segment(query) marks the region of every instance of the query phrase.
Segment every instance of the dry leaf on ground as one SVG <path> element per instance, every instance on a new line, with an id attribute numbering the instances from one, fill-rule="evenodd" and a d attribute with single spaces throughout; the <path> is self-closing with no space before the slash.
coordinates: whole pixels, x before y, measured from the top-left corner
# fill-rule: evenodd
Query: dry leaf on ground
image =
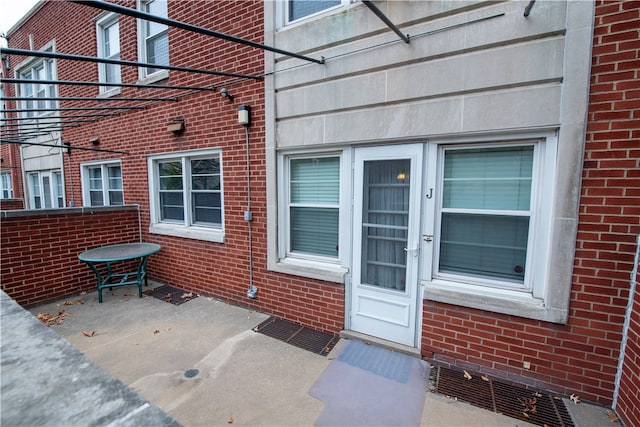
<path id="1" fill-rule="evenodd" d="M 580 399 L 579 396 L 575 395 L 576 394 L 571 394 L 570 399 L 575 403 L 573 404 L 577 404 L 580 403 Z"/>
<path id="2" fill-rule="evenodd" d="M 611 422 L 618 422 L 619 420 L 618 418 L 613 411 L 609 410 L 607 410 L 606 413 L 609 418 Z"/>
<path id="3" fill-rule="evenodd" d="M 193 293 L 191 292 L 187 292 L 189 293 L 184 293 L 181 295 L 181 299 L 184 299 L 193 297 Z"/>
<path id="4" fill-rule="evenodd" d="M 488 382 L 489 380 L 489 379 L 486 375 L 482 375 L 482 377 L 481 377 L 483 381 Z"/>
<path id="5" fill-rule="evenodd" d="M 233 417 L 229 417 L 229 419 L 227 421 L 228 424 L 232 424 L 234 422 Z"/>
<path id="6" fill-rule="evenodd" d="M 50 313 L 38 313 L 36 317 L 48 326 L 55 325 L 61 325 L 64 321 L 64 320 L 68 313 L 64 310 L 62 310 L 55 315 L 51 315 Z"/>
<path id="7" fill-rule="evenodd" d="M 472 377 L 465 369 L 464 372 L 464 378 L 471 381 Z"/>
<path id="8" fill-rule="evenodd" d="M 70 301 L 66 301 L 62 304 L 65 306 L 76 305 L 80 305 L 84 304 L 83 301 L 78 299 L 79 300 Z"/>
<path id="9" fill-rule="evenodd" d="M 156 329 L 156 331 L 155 329 L 153 333 L 155 334 L 159 334 L 160 332 L 160 330 Z"/>
<path id="10" fill-rule="evenodd" d="M 88 331 L 83 331 L 83 335 L 87 337 L 94 337 L 96 335 L 96 331 L 86 332 Z"/>

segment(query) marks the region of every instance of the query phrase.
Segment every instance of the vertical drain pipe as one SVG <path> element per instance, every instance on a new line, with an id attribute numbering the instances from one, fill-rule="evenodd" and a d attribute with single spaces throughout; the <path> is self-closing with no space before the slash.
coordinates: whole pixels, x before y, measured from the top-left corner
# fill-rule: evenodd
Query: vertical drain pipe
<path id="1" fill-rule="evenodd" d="M 251 198 L 251 186 L 250 163 L 250 142 L 249 137 L 250 115 L 250 106 L 243 105 L 238 108 L 238 123 L 245 127 L 246 151 L 246 162 L 247 184 L 247 209 L 244 213 L 244 218 L 248 225 L 248 239 L 249 261 L 249 285 L 247 291 L 247 297 L 255 300 L 258 289 L 254 286 L 253 273 L 253 261 L 252 238 L 252 223 Z"/>
<path id="2" fill-rule="evenodd" d="M 637 282 L 636 281 L 636 277 L 638 273 L 638 266 L 640 262 L 640 233 L 637 237 L 636 247 L 636 251 L 634 259 L 634 266 L 631 272 L 630 281 L 629 297 L 622 334 L 622 341 L 620 347 L 620 355 L 615 380 L 612 410 L 616 411 L 617 402 L 619 395 L 620 384 L 624 362 L 626 348 L 626 344 L 628 337 L 628 332 L 632 313 Z"/>

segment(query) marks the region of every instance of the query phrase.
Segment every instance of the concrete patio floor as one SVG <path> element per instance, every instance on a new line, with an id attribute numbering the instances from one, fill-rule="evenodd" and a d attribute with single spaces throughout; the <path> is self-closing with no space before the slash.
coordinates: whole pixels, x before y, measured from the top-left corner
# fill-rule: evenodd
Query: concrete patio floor
<path id="1" fill-rule="evenodd" d="M 92 361 L 184 426 L 238 425 L 243 426 L 312 426 L 323 408 L 323 403 L 310 395 L 308 391 L 331 362 L 333 355 L 346 343 L 343 338 L 326 358 L 252 331 L 269 316 L 202 296 L 177 306 L 152 297 L 138 298 L 134 287 L 127 287 L 104 293 L 104 303 L 97 304 L 97 291 L 30 309 L 31 314 L 66 312 L 63 323 L 49 327 L 78 349 Z M 525 426 L 529 424 L 426 391 L 421 426 Z M 567 406 L 577 426 L 612 426 L 604 408 L 585 404 Z M 190 369 L 198 369 L 200 373 L 190 380 L 183 375 Z M 10 327 L 10 321 L 3 316 L 2 329 Z M 32 406 L 25 401 L 25 411 Z"/>

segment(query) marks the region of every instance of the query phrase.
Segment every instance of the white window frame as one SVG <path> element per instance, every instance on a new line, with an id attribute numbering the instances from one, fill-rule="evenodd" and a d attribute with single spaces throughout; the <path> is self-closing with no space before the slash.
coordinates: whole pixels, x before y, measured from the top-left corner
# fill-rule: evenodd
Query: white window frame
<path id="1" fill-rule="evenodd" d="M 217 149 L 202 150 L 168 153 L 148 157 L 149 196 L 150 204 L 150 222 L 149 233 L 158 234 L 224 243 L 225 233 L 224 229 L 225 215 L 223 168 L 223 159 L 222 150 Z M 199 158 L 217 156 L 219 160 L 220 174 L 221 226 L 193 224 L 191 209 L 192 204 L 191 197 L 191 189 L 190 160 L 195 160 Z M 158 164 L 162 161 L 182 161 L 183 186 L 184 222 L 168 221 L 161 221 L 161 212 L 159 191 L 160 187 L 159 181 Z"/>
<path id="2" fill-rule="evenodd" d="M 120 48 L 119 46 L 117 54 L 112 52 L 111 55 L 107 56 L 105 50 L 105 45 L 107 41 L 104 34 L 105 30 L 116 24 L 118 25 L 118 44 L 120 45 L 119 23 L 118 14 L 114 13 L 110 13 L 96 21 L 96 32 L 98 52 L 97 57 L 107 59 L 120 59 Z M 121 83 L 121 65 L 98 63 L 99 81 L 107 83 L 107 67 L 112 66 L 118 68 L 118 80 L 111 83 Z M 121 93 L 121 87 L 105 86 L 100 86 L 100 97 L 106 97 L 113 96 Z"/>
<path id="3" fill-rule="evenodd" d="M 352 153 L 350 149 L 345 150 L 292 152 L 280 153 L 277 159 L 279 170 L 283 172 L 278 175 L 278 257 L 277 261 L 269 266 L 272 270 L 284 273 L 324 280 L 336 283 L 344 283 L 344 278 L 349 269 L 351 230 L 350 224 L 351 218 L 351 166 Z M 338 207 L 339 211 L 338 216 L 339 220 L 338 231 L 339 239 L 338 243 L 339 249 L 337 257 L 328 257 L 310 254 L 295 253 L 290 251 L 290 224 L 289 211 L 290 159 L 340 157 L 340 190 Z"/>
<path id="4" fill-rule="evenodd" d="M 340 4 L 333 6 L 327 8 L 311 14 L 293 20 L 289 20 L 290 0 L 281 0 L 276 3 L 278 22 L 278 27 L 282 27 L 292 25 L 317 18 L 325 14 L 334 12 L 340 9 L 348 6 L 352 4 L 355 0 L 341 0 Z"/>
<path id="5" fill-rule="evenodd" d="M 46 110 L 48 108 L 58 108 L 58 102 L 47 98 L 57 97 L 57 86 L 52 84 L 20 83 L 16 85 L 17 96 L 33 98 L 30 100 L 24 100 L 19 102 L 21 109 L 37 109 L 39 104 L 38 99 L 43 99 L 44 107 L 42 112 L 35 111 L 27 112 L 21 112 L 20 116 L 24 118 L 29 118 L 34 121 L 49 116 L 54 115 L 54 112 Z M 41 70 L 45 73 L 44 80 L 57 80 L 57 63 L 55 59 L 47 58 L 31 58 L 24 61 L 17 66 L 15 72 L 16 79 L 35 80 L 40 80 L 37 73 Z M 47 52 L 55 52 L 55 43 L 51 42 L 44 46 L 40 51 Z M 41 91 L 44 91 L 44 97 L 37 97 Z"/>
<path id="6" fill-rule="evenodd" d="M 11 171 L 0 171 L 0 186 L 1 184 L 0 193 L 0 199 L 13 199 L 13 185 L 12 180 Z"/>
<path id="7" fill-rule="evenodd" d="M 29 197 L 29 209 L 56 209 L 65 207 L 64 186 L 62 172 L 59 168 L 45 171 L 31 171 L 26 174 Z M 50 189 L 49 200 L 50 206 L 47 206 L 46 196 L 44 188 L 44 179 L 48 177 Z M 38 197 L 41 203 L 41 207 L 36 207 L 36 197 Z M 33 177 L 36 176 L 38 187 L 34 187 Z"/>
<path id="8" fill-rule="evenodd" d="M 98 206 L 113 206 L 110 202 L 109 192 L 111 191 L 109 184 L 108 167 L 120 166 L 121 176 L 122 181 L 122 167 L 120 159 L 113 159 L 113 160 L 89 162 L 81 164 L 81 174 L 82 190 L 83 206 L 93 206 L 91 203 L 91 190 L 90 179 L 91 181 L 90 169 L 97 168 L 101 168 L 101 173 L 103 205 L 95 205 Z M 124 191 L 124 185 L 121 190 L 122 194 L 123 204 L 125 204 Z"/>
<path id="9" fill-rule="evenodd" d="M 142 19 L 137 19 L 138 49 L 138 54 L 139 62 L 148 63 L 147 55 L 146 42 L 148 35 L 146 31 L 146 25 L 147 21 Z M 149 71 L 146 67 L 138 67 L 139 77 L 139 83 L 147 84 L 159 81 L 169 77 L 169 70 L 161 69 L 151 73 Z M 137 9 L 146 13 L 147 5 L 148 4 L 156 0 L 137 0 Z M 168 37 L 169 30 L 167 25 L 166 32 Z M 169 50 L 169 39 L 168 42 L 167 40 Z"/>
<path id="10" fill-rule="evenodd" d="M 423 219 L 423 233 L 427 236 L 433 236 L 433 240 L 424 252 L 422 262 L 422 281 L 427 299 L 463 306 L 551 321 L 558 318 L 557 313 L 547 312 L 550 307 L 561 306 L 564 302 L 554 300 L 553 281 L 549 274 L 551 259 L 552 221 L 555 187 L 557 140 L 555 132 L 530 138 L 509 136 L 468 139 L 433 141 L 428 144 L 426 189 L 431 192 L 432 198 L 425 197 L 425 215 Z M 517 286 L 505 281 L 439 272 L 440 224 L 442 204 L 442 185 L 445 150 L 453 146 L 462 147 L 485 148 L 534 145 L 534 158 L 531 194 L 530 219 L 524 285 Z"/>

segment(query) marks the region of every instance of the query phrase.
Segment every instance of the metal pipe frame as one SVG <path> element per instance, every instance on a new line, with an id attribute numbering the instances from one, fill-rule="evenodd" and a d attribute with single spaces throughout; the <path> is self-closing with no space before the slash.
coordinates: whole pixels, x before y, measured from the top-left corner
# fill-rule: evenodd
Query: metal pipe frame
<path id="1" fill-rule="evenodd" d="M 105 152 L 123 154 L 127 155 L 131 153 L 125 151 L 104 149 L 86 147 L 82 147 L 69 145 L 60 145 L 41 143 L 11 140 L 4 139 L 0 139 L 0 143 L 4 143 L 26 145 L 34 145 L 50 147 L 54 147 L 64 149 L 77 150 L 90 151 Z"/>
<path id="2" fill-rule="evenodd" d="M 205 70 L 187 67 L 183 67 L 168 65 L 152 64 L 132 61 L 108 59 L 70 54 L 58 53 L 43 51 L 38 51 L 5 48 L 2 53 L 13 55 L 20 55 L 46 58 L 71 60 L 120 65 L 171 70 L 176 71 L 182 71 L 212 75 L 250 79 L 260 79 L 263 77 L 242 74 L 223 72 Z M 111 86 L 105 82 L 104 86 Z"/>
<path id="3" fill-rule="evenodd" d="M 108 97 L 104 98 L 94 97 L 47 97 L 46 99 L 50 101 L 95 101 L 99 102 L 128 101 L 178 101 L 178 97 L 162 98 L 153 98 L 131 97 Z M 3 100 L 16 101 L 27 101 L 37 99 L 32 97 L 4 97 Z"/>
<path id="4" fill-rule="evenodd" d="M 256 48 L 273 52 L 319 64 L 324 64 L 324 57 L 320 60 L 280 49 L 260 44 L 252 41 L 190 24 L 170 19 L 157 16 L 129 8 L 98 0 L 67 0 L 71 2 L 134 17 L 198 33 L 245 45 Z"/>
<path id="5" fill-rule="evenodd" d="M 106 84 L 103 82 L 75 81 L 61 80 L 38 80 L 28 79 L 6 78 L 0 78 L 0 83 L 13 83 L 20 84 L 24 83 L 47 84 L 72 85 L 83 86 L 98 86 L 129 87 L 145 89 L 166 89 L 189 90 L 206 90 L 215 91 L 217 86 L 202 87 L 165 85 L 149 85 L 129 83 L 112 83 Z"/>
<path id="6" fill-rule="evenodd" d="M 89 114 L 69 115 L 47 116 L 35 118 L 33 117 L 20 117 L 8 118 L 0 119 L 0 122 L 23 121 L 34 121 L 48 119 L 64 119 L 69 118 L 106 117 L 110 117 L 119 115 L 121 113 L 107 113 L 103 114 L 99 113 Z M 1 126 L 5 126 L 9 124 L 5 124 Z"/>
<path id="7" fill-rule="evenodd" d="M 0 110 L 0 112 L 5 113 L 35 112 L 48 111 L 82 111 L 86 110 L 89 111 L 98 110 L 96 111 L 105 110 L 120 110 L 141 109 L 145 109 L 147 106 L 130 106 L 114 107 L 106 106 L 104 107 L 83 107 L 61 108 L 44 108 L 22 109 L 18 109 Z"/>
<path id="8" fill-rule="evenodd" d="M 410 43 L 409 35 L 404 35 L 394 23 L 370 0 L 362 0 L 362 3 L 366 6 L 387 25 L 391 29 L 406 43 Z"/>

